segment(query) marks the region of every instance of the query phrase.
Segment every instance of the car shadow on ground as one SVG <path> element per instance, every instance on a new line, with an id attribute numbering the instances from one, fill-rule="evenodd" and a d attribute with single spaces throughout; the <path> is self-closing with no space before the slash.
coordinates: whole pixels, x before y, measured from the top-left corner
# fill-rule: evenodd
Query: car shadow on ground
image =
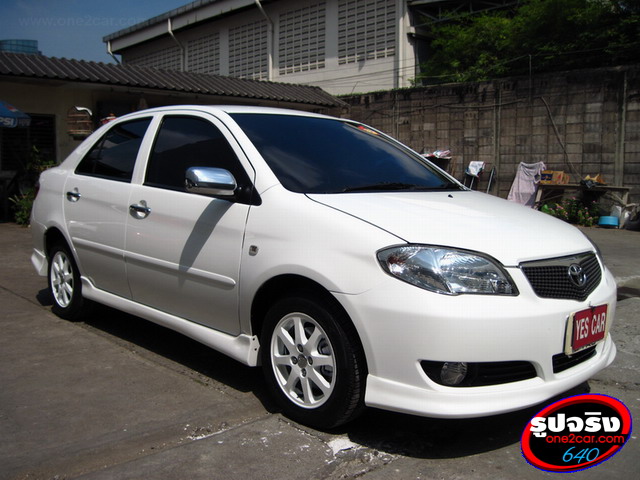
<path id="1" fill-rule="evenodd" d="M 353 443 L 381 452 L 417 458 L 439 459 L 463 457 L 495 450 L 518 443 L 525 427 L 530 419 L 546 406 L 561 398 L 589 392 L 588 382 L 534 407 L 502 415 L 470 419 L 440 419 L 419 417 L 369 408 L 357 420 L 327 433 L 347 436 Z M 90 316 L 80 323 L 85 327 L 106 334 L 125 348 L 134 351 L 146 350 L 236 390 L 255 395 L 267 411 L 275 414 L 278 410 L 268 394 L 259 368 L 248 367 L 183 335 L 140 318 L 97 304 Z M 36 298 L 44 306 L 52 305 L 52 300 L 47 290 L 42 290 Z"/>
<path id="2" fill-rule="evenodd" d="M 206 346 L 181 334 L 143 319 L 103 305 L 94 304 L 90 310 L 89 315 L 77 323 L 89 329 L 106 334 L 114 341 L 128 350 L 137 351 L 146 350 L 174 363 L 241 392 L 252 392 L 271 412 L 276 408 L 269 400 L 259 369 L 248 367 Z M 43 289 L 36 296 L 37 301 L 44 307 L 50 307 L 54 302 L 48 289 Z"/>
<path id="3" fill-rule="evenodd" d="M 129 344 L 128 348 L 137 349 L 142 348 L 211 379 L 242 392 L 253 392 L 261 401 L 268 393 L 262 391 L 261 378 L 261 371 L 241 364 L 233 359 L 179 333 L 140 318 L 100 305 L 94 308 L 94 312 L 91 318 L 84 319 L 84 324 L 92 328 L 105 332 L 122 340 Z"/>
<path id="4" fill-rule="evenodd" d="M 46 288 L 41 290 L 36 294 L 36 299 L 38 303 L 42 306 L 47 307 L 49 307 L 53 305 L 53 299 L 49 290 L 49 289 Z"/>
<path id="5" fill-rule="evenodd" d="M 589 392 L 590 386 L 586 382 L 571 390 L 536 406 L 506 414 L 470 419 L 443 419 L 419 417 L 373 409 L 369 409 L 357 420 L 343 430 L 352 442 L 386 453 L 424 459 L 442 459 L 463 457 L 496 450 L 518 443 L 527 424 L 544 407 L 562 398 Z"/>

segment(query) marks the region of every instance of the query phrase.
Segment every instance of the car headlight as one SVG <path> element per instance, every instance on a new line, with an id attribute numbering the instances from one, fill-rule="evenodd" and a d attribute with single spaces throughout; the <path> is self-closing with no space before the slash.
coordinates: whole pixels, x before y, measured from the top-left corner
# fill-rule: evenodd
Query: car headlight
<path id="1" fill-rule="evenodd" d="M 382 267 L 388 274 L 413 285 L 433 292 L 450 295 L 467 294 L 506 295 L 518 295 L 518 291 L 510 276 L 498 262 L 491 258 L 478 253 L 467 251 L 436 246 L 416 245 L 408 245 L 387 248 L 378 252 L 377 257 Z"/>

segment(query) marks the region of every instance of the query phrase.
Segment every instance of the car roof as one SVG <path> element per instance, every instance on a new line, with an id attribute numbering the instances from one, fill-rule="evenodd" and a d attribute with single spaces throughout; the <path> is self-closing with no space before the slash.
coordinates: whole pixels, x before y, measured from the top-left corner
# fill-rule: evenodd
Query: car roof
<path id="1" fill-rule="evenodd" d="M 238 105 L 199 105 L 188 104 L 184 105 L 178 105 L 158 107 L 134 112 L 135 114 L 163 112 L 193 110 L 204 112 L 233 114 L 242 113 L 266 114 L 277 115 L 290 115 L 321 118 L 327 118 L 335 119 L 335 117 L 305 111 L 289 109 L 269 107 Z"/>

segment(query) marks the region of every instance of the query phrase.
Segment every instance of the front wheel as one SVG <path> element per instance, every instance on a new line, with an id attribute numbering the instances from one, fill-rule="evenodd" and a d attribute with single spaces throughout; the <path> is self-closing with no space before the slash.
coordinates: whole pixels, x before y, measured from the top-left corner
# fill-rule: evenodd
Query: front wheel
<path id="1" fill-rule="evenodd" d="M 342 310 L 330 302 L 323 302 L 310 296 L 300 296 L 279 300 L 267 313 L 261 339 L 263 371 L 270 391 L 286 415 L 296 421 L 317 428 L 333 428 L 354 418 L 363 407 L 365 373 L 364 360 L 356 338 L 355 330 Z"/>
<path id="2" fill-rule="evenodd" d="M 70 320 L 76 320 L 82 316 L 87 310 L 87 301 L 82 297 L 81 288 L 80 274 L 74 259 L 67 246 L 63 244 L 57 243 L 49 250 L 49 256 L 48 287 L 54 301 L 52 308 L 54 313 L 62 318 Z"/>

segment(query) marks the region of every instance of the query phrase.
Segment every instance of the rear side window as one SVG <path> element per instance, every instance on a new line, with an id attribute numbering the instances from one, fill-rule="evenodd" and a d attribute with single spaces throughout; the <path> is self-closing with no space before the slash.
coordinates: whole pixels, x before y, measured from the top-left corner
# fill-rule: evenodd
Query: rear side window
<path id="1" fill-rule="evenodd" d="M 186 170 L 191 167 L 209 167 L 222 168 L 231 172 L 239 185 L 248 184 L 249 180 L 234 151 L 220 130 L 210 122 L 201 118 L 184 116 L 166 116 L 163 121 L 153 147 L 148 164 L 145 180 L 145 185 L 168 189 L 184 191 Z"/>
<path id="2" fill-rule="evenodd" d="M 119 181 L 127 182 L 131 181 L 132 176 L 138 151 L 151 120 L 150 118 L 144 118 L 116 125 L 109 130 L 91 149 L 82 160 L 76 169 L 75 174 L 94 176 Z"/>

